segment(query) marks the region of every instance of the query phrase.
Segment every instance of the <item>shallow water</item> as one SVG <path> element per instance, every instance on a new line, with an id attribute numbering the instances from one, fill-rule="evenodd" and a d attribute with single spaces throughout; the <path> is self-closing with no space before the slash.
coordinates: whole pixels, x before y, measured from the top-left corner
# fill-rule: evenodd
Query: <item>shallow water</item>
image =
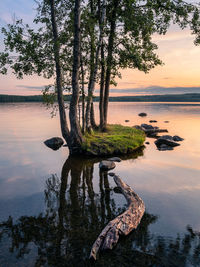
<path id="1" fill-rule="evenodd" d="M 58 117 L 51 119 L 50 112 L 40 103 L 21 103 L 17 104 L 0 104 L 0 221 L 3 222 L 0 228 L 0 266 L 94 266 L 87 258 L 92 244 L 107 222 L 125 209 L 126 202 L 123 196 L 114 192 L 115 185 L 111 177 L 99 172 L 98 163 L 100 159 L 88 160 L 81 158 L 68 158 L 68 149 L 64 147 L 57 151 L 50 150 L 42 142 L 48 138 L 55 136 L 60 136 L 59 122 Z M 146 212 L 138 229 L 125 238 L 122 238 L 117 246 L 113 251 L 101 255 L 95 266 L 160 266 L 200 266 L 200 245 L 199 241 L 200 221 L 200 144 L 199 139 L 200 103 L 110 103 L 109 112 L 109 122 L 132 126 L 137 124 L 146 123 L 152 119 L 159 121 L 153 125 L 168 129 L 170 135 L 178 135 L 186 139 L 172 151 L 158 151 L 154 143 L 154 139 L 146 138 L 150 143 L 145 149 L 136 155 L 131 155 L 123 159 L 121 163 L 116 164 L 115 172 L 141 196 L 145 203 Z M 141 112 L 147 112 L 148 116 L 143 119 L 137 115 Z"/>

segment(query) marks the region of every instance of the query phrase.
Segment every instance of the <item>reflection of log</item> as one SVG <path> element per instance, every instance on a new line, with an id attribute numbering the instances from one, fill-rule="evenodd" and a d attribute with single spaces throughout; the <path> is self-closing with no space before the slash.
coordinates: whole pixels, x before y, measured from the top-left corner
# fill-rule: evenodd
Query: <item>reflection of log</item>
<path id="1" fill-rule="evenodd" d="M 132 230 L 137 228 L 143 215 L 145 210 L 145 206 L 143 201 L 131 188 L 131 187 L 126 184 L 121 180 L 119 176 L 114 175 L 114 180 L 117 185 L 122 189 L 122 192 L 126 199 L 128 203 L 128 207 L 126 211 L 111 221 L 107 225 L 100 234 L 94 244 L 91 250 L 90 257 L 96 260 L 97 252 L 98 254 L 99 249 L 104 250 L 108 249 L 112 249 L 113 247 L 118 241 L 120 235 L 128 235 Z"/>

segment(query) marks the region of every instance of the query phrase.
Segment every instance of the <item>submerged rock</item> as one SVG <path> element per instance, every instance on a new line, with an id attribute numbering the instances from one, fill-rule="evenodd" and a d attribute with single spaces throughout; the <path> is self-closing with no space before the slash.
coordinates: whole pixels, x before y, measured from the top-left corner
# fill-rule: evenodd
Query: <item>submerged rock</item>
<path id="1" fill-rule="evenodd" d="M 161 144 L 159 148 L 158 146 L 158 150 L 161 151 L 173 150 L 174 148 L 165 144 L 162 144 L 162 146 Z"/>
<path id="2" fill-rule="evenodd" d="M 66 144 L 64 144 L 63 147 L 68 147 L 68 145 Z"/>
<path id="3" fill-rule="evenodd" d="M 64 143 L 63 139 L 59 137 L 54 137 L 49 139 L 48 139 L 45 141 L 44 142 L 45 145 L 50 148 L 54 150 L 58 150 Z"/>
<path id="4" fill-rule="evenodd" d="M 147 113 L 143 112 L 141 113 L 140 113 L 137 115 L 143 117 L 147 116 Z"/>
<path id="5" fill-rule="evenodd" d="M 173 140 L 177 142 L 181 141 L 185 140 L 184 139 L 176 135 L 174 137 L 173 135 Z"/>
<path id="6" fill-rule="evenodd" d="M 159 138 L 161 138 L 169 140 L 173 140 L 173 137 L 170 135 L 164 135 Z"/>
<path id="7" fill-rule="evenodd" d="M 121 162 L 121 159 L 118 157 L 113 157 L 111 158 L 106 159 L 109 161 L 120 162 Z"/>
<path id="8" fill-rule="evenodd" d="M 115 174 L 114 172 L 111 172 L 107 174 L 112 177 L 116 175 Z"/>
<path id="9" fill-rule="evenodd" d="M 123 192 L 121 188 L 117 186 L 118 187 L 114 187 L 113 190 L 115 193 L 120 194 L 124 194 L 121 192 Z"/>
<path id="10" fill-rule="evenodd" d="M 104 160 L 100 162 L 99 167 L 101 170 L 107 171 L 115 168 L 116 165 L 115 164 L 113 161 Z"/>
<path id="11" fill-rule="evenodd" d="M 165 122 L 164 120 L 164 123 L 168 123 L 170 122 L 166 120 Z"/>

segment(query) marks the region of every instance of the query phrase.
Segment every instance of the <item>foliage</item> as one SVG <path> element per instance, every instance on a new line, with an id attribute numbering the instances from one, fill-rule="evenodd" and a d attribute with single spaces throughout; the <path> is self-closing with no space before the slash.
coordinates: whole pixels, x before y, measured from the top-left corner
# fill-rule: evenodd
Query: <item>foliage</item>
<path id="1" fill-rule="evenodd" d="M 152 36 L 154 33 L 165 34 L 171 22 L 177 23 L 182 29 L 189 25 L 197 37 L 196 43 L 199 43 L 199 32 L 200 24 L 198 7 L 188 4 L 183 1 L 166 0 L 162 1 L 154 0 L 153 1 L 147 0 L 143 1 L 133 0 L 123 0 L 118 1 L 116 21 L 115 20 L 116 28 L 114 35 L 114 46 L 112 56 L 112 73 L 110 83 L 116 85 L 115 80 L 116 76 L 121 77 L 120 68 L 136 68 L 147 73 L 156 66 L 163 63 L 155 52 L 158 48 L 156 44 L 152 42 Z M 37 14 L 34 20 L 35 28 L 32 28 L 19 19 L 1 29 L 4 37 L 5 52 L 0 52 L 0 73 L 6 74 L 9 65 L 18 78 L 23 78 L 24 75 L 30 75 L 35 74 L 42 75 L 47 78 L 55 77 L 55 68 L 49 1 L 47 0 L 41 0 L 36 2 L 38 3 Z M 91 73 L 94 69 L 94 54 L 98 44 L 99 25 L 99 18 L 102 8 L 101 1 L 89 1 L 86 3 L 82 3 L 81 24 L 81 53 L 86 80 L 85 83 L 89 83 L 89 78 Z M 73 37 L 73 2 L 65 0 L 56 0 L 55 7 L 56 18 L 59 30 L 59 36 L 60 56 L 64 86 L 63 90 L 71 90 L 71 84 L 72 59 Z M 104 26 L 104 45 L 105 59 L 107 56 L 109 41 L 110 25 L 112 20 L 113 0 L 108 0 L 106 7 L 106 22 Z M 97 82 L 100 78 L 100 73 L 98 73 Z"/>

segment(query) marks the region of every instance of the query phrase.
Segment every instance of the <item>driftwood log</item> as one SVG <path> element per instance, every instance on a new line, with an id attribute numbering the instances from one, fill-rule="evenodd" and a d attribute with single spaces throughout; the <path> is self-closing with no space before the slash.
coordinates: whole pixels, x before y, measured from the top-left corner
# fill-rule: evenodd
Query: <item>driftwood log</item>
<path id="1" fill-rule="evenodd" d="M 145 206 L 143 200 L 133 191 L 131 187 L 124 183 L 120 178 L 120 177 L 112 173 L 112 175 L 117 186 L 121 188 L 122 192 L 126 199 L 128 203 L 128 207 L 126 211 L 108 223 L 108 224 L 102 231 L 94 243 L 91 250 L 90 254 L 90 258 L 96 260 L 97 254 L 99 250 L 103 250 L 112 249 L 114 245 L 116 245 L 118 241 L 120 235 L 127 235 L 134 229 L 136 229 L 140 222 L 145 210 Z"/>

